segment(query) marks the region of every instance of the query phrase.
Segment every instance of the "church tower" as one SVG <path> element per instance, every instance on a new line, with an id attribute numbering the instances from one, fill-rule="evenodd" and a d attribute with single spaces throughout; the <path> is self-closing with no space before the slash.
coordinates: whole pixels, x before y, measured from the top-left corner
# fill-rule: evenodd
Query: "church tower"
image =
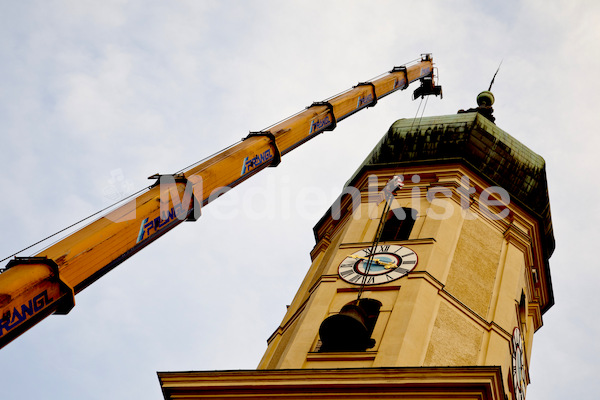
<path id="1" fill-rule="evenodd" d="M 345 185 L 340 197 L 314 227 L 316 244 L 311 253 L 312 264 L 280 325 L 268 340 L 268 348 L 256 371 L 158 373 L 166 399 L 187 398 L 319 399 L 440 398 L 524 399 L 529 378 L 528 370 L 534 332 L 542 326 L 542 316 L 554 303 L 548 260 L 554 248 L 544 159 L 495 125 L 491 110 L 493 95 L 486 91 L 478 98 L 479 107 L 453 115 L 397 120 Z"/>

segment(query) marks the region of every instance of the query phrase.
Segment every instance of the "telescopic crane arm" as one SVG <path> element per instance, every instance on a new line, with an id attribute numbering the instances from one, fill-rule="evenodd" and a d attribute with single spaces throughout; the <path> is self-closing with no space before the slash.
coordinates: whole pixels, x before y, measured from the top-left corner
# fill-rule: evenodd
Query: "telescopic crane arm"
<path id="1" fill-rule="evenodd" d="M 156 183 L 139 196 L 70 235 L 32 257 L 16 257 L 10 261 L 0 275 L 0 349 L 51 313 L 66 314 L 73 308 L 75 295 L 125 260 L 185 220 L 197 220 L 200 215 L 200 209 L 223 193 L 223 188 L 232 188 L 267 167 L 277 166 L 282 156 L 324 131 L 333 130 L 338 122 L 364 108 L 374 106 L 380 98 L 406 87 L 414 81 L 421 80 L 421 85 L 414 97 L 432 94 L 441 94 L 441 87 L 433 85 L 433 62 L 431 56 L 427 54 L 414 64 L 395 68 L 383 76 L 370 82 L 360 83 L 349 90 L 326 101 L 314 103 L 304 110 L 264 131 L 251 133 L 239 143 L 203 162 L 175 175 L 153 175 Z"/>

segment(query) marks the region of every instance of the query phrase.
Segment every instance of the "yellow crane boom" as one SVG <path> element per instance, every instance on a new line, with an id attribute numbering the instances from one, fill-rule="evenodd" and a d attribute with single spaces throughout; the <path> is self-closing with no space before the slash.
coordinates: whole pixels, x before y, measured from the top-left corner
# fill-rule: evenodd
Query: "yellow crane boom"
<path id="1" fill-rule="evenodd" d="M 299 113 L 273 126 L 267 131 L 250 133 L 245 139 L 207 160 L 173 175 L 153 175 L 157 183 L 139 196 L 70 235 L 32 257 L 14 257 L 0 273 L 0 348 L 52 313 L 67 314 L 74 305 L 74 296 L 116 266 L 185 220 L 196 220 L 200 215 L 200 209 L 228 189 L 235 186 L 268 166 L 276 166 L 283 155 L 324 131 L 335 129 L 336 123 L 366 107 L 374 106 L 379 99 L 397 90 L 404 89 L 412 82 L 420 80 L 422 85 L 415 92 L 415 97 L 441 93 L 441 87 L 433 85 L 433 59 L 427 54 L 414 64 L 395 68 L 387 74 L 370 82 L 360 83 L 349 90 L 326 101 L 314 103 Z"/>

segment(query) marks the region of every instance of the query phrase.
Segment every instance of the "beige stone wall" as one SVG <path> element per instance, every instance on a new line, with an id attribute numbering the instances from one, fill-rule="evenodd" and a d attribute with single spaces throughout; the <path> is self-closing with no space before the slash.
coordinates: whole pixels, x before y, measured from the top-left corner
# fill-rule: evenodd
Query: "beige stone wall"
<path id="1" fill-rule="evenodd" d="M 492 295 L 498 266 L 503 238 L 502 234 L 485 223 L 480 218 L 472 220 L 464 220 L 445 286 L 446 290 L 482 317 L 486 317 Z"/>
<path id="2" fill-rule="evenodd" d="M 430 339 L 424 363 L 425 366 L 457 366 L 478 365 L 478 357 L 482 342 L 483 335 L 481 329 L 462 316 L 454 309 L 446 303 L 441 303 Z"/>

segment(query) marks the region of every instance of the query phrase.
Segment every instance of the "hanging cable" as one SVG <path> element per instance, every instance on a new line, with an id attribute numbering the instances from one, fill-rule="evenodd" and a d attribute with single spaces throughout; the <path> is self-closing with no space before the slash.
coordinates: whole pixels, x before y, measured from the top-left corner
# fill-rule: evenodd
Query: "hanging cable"
<path id="1" fill-rule="evenodd" d="M 371 267 L 375 263 L 381 265 L 381 261 L 374 259 L 377 247 L 380 243 L 387 219 L 386 217 L 390 210 L 395 197 L 394 192 L 395 190 L 404 186 L 403 179 L 397 176 L 393 176 L 386 184 L 381 193 L 385 202 L 375 235 L 374 239 L 365 263 L 363 260 L 365 271 L 360 286 L 357 297 L 357 303 L 360 301 Z"/>
<path id="2" fill-rule="evenodd" d="M 421 100 L 417 109 L 415 116 L 412 121 L 411 126 L 408 132 L 411 132 L 418 115 L 420 109 L 423 102 L 423 97 L 421 97 Z"/>
<path id="3" fill-rule="evenodd" d="M 357 299 L 357 303 L 360 301 L 371 267 L 374 262 L 374 256 L 382 235 L 385 223 L 385 218 L 390 210 L 393 199 L 393 193 L 384 193 L 384 199 L 385 203 L 378 226 L 376 233 L 375 238 L 370 249 L 370 253 L 365 263 L 365 272 L 358 292 Z"/>
<path id="4" fill-rule="evenodd" d="M 422 110 L 421 115 L 419 119 L 419 122 L 417 126 L 420 126 L 421 121 L 423 117 L 425 109 L 426 108 L 429 96 L 428 95 L 425 99 L 425 103 Z"/>

